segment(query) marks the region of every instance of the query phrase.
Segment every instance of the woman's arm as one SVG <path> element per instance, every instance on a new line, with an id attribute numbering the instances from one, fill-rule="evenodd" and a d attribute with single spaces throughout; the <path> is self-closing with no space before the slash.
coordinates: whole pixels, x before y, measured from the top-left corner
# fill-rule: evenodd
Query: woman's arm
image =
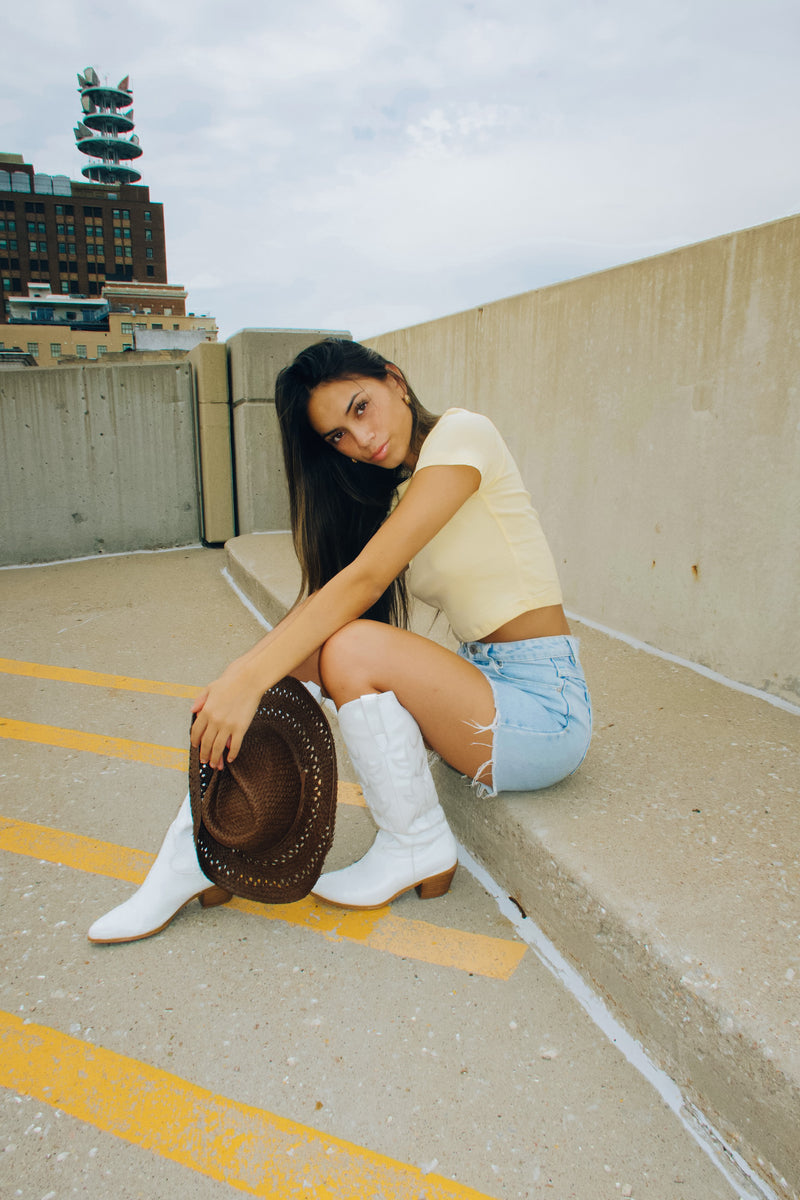
<path id="1" fill-rule="evenodd" d="M 235 758 L 263 693 L 317 650 L 332 634 L 368 610 L 425 544 L 432 539 L 479 486 L 481 473 L 471 466 L 431 466 L 423 469 L 413 476 L 403 498 L 356 559 L 294 609 L 254 647 L 232 663 L 221 676 L 201 693 L 192 708 L 196 715 L 191 734 L 192 745 L 199 746 L 201 761 L 221 767 L 223 752 L 227 745 L 229 762 Z"/>

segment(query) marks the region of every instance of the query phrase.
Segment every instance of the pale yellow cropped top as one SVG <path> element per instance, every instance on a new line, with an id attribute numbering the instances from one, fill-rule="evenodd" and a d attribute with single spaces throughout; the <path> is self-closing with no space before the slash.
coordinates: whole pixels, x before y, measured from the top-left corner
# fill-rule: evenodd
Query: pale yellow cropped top
<path id="1" fill-rule="evenodd" d="M 526 610 L 562 603 L 562 595 L 552 554 L 516 465 L 498 430 L 486 416 L 453 407 L 444 413 L 424 442 L 414 472 L 436 465 L 468 465 L 477 469 L 481 477 L 479 488 L 410 563 L 407 579 L 410 594 L 444 612 L 456 637 L 463 642 L 479 640 Z M 408 485 L 408 480 L 397 488 L 400 499 Z"/>

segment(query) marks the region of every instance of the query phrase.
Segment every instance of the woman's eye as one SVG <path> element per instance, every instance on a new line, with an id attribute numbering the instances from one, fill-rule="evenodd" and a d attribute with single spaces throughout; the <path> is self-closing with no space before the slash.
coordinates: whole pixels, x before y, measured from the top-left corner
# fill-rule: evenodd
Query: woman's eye
<path id="1" fill-rule="evenodd" d="M 342 431 L 337 431 L 329 436 L 327 440 L 330 445 L 336 446 L 343 436 Z"/>
<path id="2" fill-rule="evenodd" d="M 366 398 L 358 402 L 355 407 L 356 408 L 356 412 L 359 416 L 365 411 L 368 402 Z"/>

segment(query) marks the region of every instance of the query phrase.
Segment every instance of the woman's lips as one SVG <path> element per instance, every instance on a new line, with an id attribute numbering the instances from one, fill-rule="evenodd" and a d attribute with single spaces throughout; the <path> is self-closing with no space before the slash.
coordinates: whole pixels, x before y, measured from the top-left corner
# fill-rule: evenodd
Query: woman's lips
<path id="1" fill-rule="evenodd" d="M 371 456 L 369 461 L 372 463 L 378 463 L 384 460 L 388 452 L 389 442 L 387 441 Z"/>

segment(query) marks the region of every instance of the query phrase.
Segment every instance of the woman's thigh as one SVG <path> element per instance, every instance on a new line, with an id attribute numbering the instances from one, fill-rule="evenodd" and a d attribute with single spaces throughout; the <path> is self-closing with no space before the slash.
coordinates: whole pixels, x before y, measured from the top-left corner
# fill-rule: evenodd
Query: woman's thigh
<path id="1" fill-rule="evenodd" d="M 477 667 L 431 640 L 411 632 L 368 620 L 357 620 L 337 632 L 320 648 L 319 671 L 324 688 L 338 706 L 371 692 L 393 691 L 402 705 L 414 716 L 428 745 L 457 770 L 491 787 L 492 731 L 495 715 L 493 692 L 489 681 Z"/>

